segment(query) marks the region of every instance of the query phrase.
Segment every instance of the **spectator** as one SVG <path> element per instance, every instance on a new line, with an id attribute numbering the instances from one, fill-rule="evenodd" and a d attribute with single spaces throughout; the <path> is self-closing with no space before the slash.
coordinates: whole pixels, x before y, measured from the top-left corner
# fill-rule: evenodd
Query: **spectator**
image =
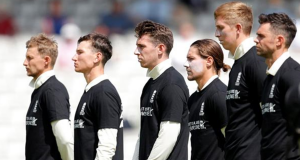
<path id="1" fill-rule="evenodd" d="M 134 23 L 130 16 L 124 11 L 122 2 L 114 1 L 113 4 L 111 12 L 105 15 L 100 19 L 102 19 L 99 25 L 95 30 L 99 32 L 108 35 L 108 36 L 112 34 L 123 34 L 130 29 L 131 29 L 134 27 Z"/>
<path id="2" fill-rule="evenodd" d="M 4 7 L 1 7 L 0 10 L 0 35 L 14 35 L 16 31 L 15 28 L 13 20 L 13 17 L 8 13 Z"/>
<path id="3" fill-rule="evenodd" d="M 66 69 L 68 70 L 73 69 L 73 65 L 74 67 L 72 60 L 71 60 L 74 54 L 73 54 L 77 47 L 77 41 L 80 36 L 81 32 L 80 28 L 75 24 L 71 23 L 66 23 L 61 29 L 61 38 L 59 42 L 58 40 L 59 46 L 59 51 L 58 62 L 58 66 L 62 69 Z"/>
<path id="4" fill-rule="evenodd" d="M 67 22 L 67 18 L 66 16 L 62 14 L 61 1 L 59 0 L 54 0 L 50 1 L 50 14 L 46 17 L 42 23 L 42 31 L 47 34 L 53 34 L 60 35 L 62 26 Z"/>

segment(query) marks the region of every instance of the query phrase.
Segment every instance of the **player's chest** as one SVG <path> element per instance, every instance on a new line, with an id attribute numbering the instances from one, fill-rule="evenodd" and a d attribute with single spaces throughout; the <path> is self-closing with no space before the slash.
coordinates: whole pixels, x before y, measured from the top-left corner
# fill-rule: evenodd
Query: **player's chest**
<path id="1" fill-rule="evenodd" d="M 270 78 L 269 76 L 266 80 L 266 82 L 264 85 L 262 92 L 262 98 L 261 105 L 262 113 L 263 115 L 268 114 L 273 114 L 280 113 L 282 109 L 282 106 L 280 106 L 282 100 L 279 98 L 283 96 L 279 95 L 281 94 L 279 90 L 277 78 L 276 77 Z"/>
<path id="2" fill-rule="evenodd" d="M 249 94 L 249 86 L 248 82 L 250 77 L 247 78 L 245 71 L 240 68 L 236 69 L 234 69 L 230 72 L 229 79 L 226 96 L 226 100 L 241 100 L 246 98 Z"/>

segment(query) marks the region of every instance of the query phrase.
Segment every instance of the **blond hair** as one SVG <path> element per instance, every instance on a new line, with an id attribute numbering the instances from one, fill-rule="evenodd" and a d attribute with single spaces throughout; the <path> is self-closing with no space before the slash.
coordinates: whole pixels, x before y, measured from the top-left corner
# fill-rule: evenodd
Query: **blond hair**
<path id="1" fill-rule="evenodd" d="M 252 27 L 253 21 L 253 16 L 251 7 L 241 2 L 228 2 L 223 4 L 216 9 L 214 13 L 214 17 L 215 19 L 220 18 L 224 19 L 227 24 L 231 25 L 235 25 L 236 23 L 240 23 L 242 26 L 244 34 L 249 35 L 250 35 Z"/>
<path id="2" fill-rule="evenodd" d="M 41 33 L 35 36 L 31 37 L 31 39 L 26 42 L 26 48 L 38 47 L 37 48 L 39 53 L 42 57 L 47 56 L 49 56 L 51 59 L 51 66 L 54 67 L 58 54 L 58 48 L 57 43 L 53 38 L 49 37 L 45 34 L 43 33 Z"/>

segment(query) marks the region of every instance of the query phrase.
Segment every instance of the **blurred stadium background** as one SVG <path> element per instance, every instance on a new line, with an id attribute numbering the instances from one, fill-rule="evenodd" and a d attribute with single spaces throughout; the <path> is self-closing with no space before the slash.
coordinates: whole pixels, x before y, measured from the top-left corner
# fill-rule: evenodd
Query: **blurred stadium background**
<path id="1" fill-rule="evenodd" d="M 113 46 L 113 58 L 107 63 L 105 72 L 116 87 L 122 99 L 124 110 L 124 140 L 125 160 L 131 159 L 137 138 L 139 127 L 139 100 L 142 89 L 147 80 L 146 69 L 141 68 L 134 53 L 135 47 L 134 27 L 138 22 L 148 19 L 165 24 L 171 28 L 174 33 L 175 41 L 171 56 L 172 62 L 182 75 L 186 77 L 185 69 L 183 65 L 190 44 L 197 39 L 209 38 L 217 40 L 214 36 L 214 22 L 213 13 L 216 7 L 228 0 L 129 0 L 121 0 L 115 1 L 105 0 L 0 0 L 0 126 L 0 160 L 16 160 L 25 159 L 25 118 L 33 89 L 28 86 L 31 78 L 26 76 L 26 72 L 22 64 L 24 60 L 26 51 L 25 44 L 30 37 L 42 32 L 53 35 L 59 44 L 59 56 L 55 69 L 57 78 L 65 84 L 69 92 L 72 111 L 71 120 L 73 120 L 73 115 L 84 89 L 86 83 L 82 74 L 74 72 L 73 63 L 71 59 L 75 52 L 77 39 L 82 35 L 96 31 L 109 36 Z M 252 37 L 256 37 L 255 33 L 258 26 L 257 18 L 260 13 L 281 12 L 288 13 L 296 22 L 300 17 L 299 10 L 300 0 L 240 0 L 252 6 L 254 15 L 254 24 Z M 300 39 L 298 34 L 290 49 L 292 55 L 299 63 L 300 59 Z M 187 82 L 191 94 L 196 88 L 196 82 Z M 227 58 L 228 52 L 224 50 L 225 63 L 232 65 L 232 61 Z M 221 72 L 221 78 L 226 84 L 229 75 Z"/>

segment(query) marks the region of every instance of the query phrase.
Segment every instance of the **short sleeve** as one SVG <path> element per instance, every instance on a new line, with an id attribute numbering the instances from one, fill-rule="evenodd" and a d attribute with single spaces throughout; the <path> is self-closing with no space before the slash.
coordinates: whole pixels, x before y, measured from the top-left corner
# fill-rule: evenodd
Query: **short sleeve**
<path id="1" fill-rule="evenodd" d="M 160 114 L 161 118 L 161 121 L 169 121 L 176 122 L 180 123 L 181 121 L 183 111 L 187 105 L 187 99 L 184 93 L 184 92 L 179 86 L 175 85 L 169 85 L 165 87 L 164 87 L 159 95 L 159 99 L 158 101 L 159 105 L 159 109 L 161 110 Z"/>
<path id="2" fill-rule="evenodd" d="M 70 106 L 68 97 L 67 92 L 64 92 L 61 90 L 50 89 L 44 92 L 43 100 L 47 114 L 49 121 L 52 122 L 56 120 L 65 119 L 69 119 L 70 111 Z"/>
<path id="3" fill-rule="evenodd" d="M 107 92 L 103 91 L 102 93 L 97 95 L 96 100 L 93 102 L 96 104 L 92 105 L 97 108 L 95 108 L 96 120 L 96 124 L 99 130 L 100 129 L 111 128 L 118 129 L 120 124 L 120 118 L 122 110 L 121 108 L 121 104 L 119 103 L 117 98 L 116 95 L 110 92 Z"/>
<path id="4" fill-rule="evenodd" d="M 227 115 L 226 100 L 226 93 L 224 92 L 220 92 L 220 91 L 216 93 L 209 98 L 208 106 L 210 109 L 210 115 L 209 120 L 214 128 L 218 128 L 220 129 L 226 126 L 228 121 Z"/>
<path id="5" fill-rule="evenodd" d="M 249 88 L 253 97 L 254 95 L 256 98 L 254 99 L 259 100 L 261 99 L 261 96 L 263 83 L 266 77 L 266 71 L 267 67 L 263 59 L 258 58 L 260 59 L 254 59 L 252 63 L 248 65 L 247 75 L 246 80 L 249 80 Z"/>
<path id="6" fill-rule="evenodd" d="M 300 128 L 300 72 L 298 71 L 290 71 L 285 73 L 282 77 L 282 80 L 278 83 L 282 85 L 281 86 L 285 91 L 284 100 L 285 112 L 289 126 L 294 129 L 296 128 Z"/>

